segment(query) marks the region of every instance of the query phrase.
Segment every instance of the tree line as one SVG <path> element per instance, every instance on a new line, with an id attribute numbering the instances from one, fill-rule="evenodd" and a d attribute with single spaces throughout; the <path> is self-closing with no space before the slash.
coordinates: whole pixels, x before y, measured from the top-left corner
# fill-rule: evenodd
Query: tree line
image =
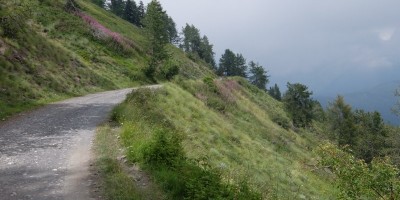
<path id="1" fill-rule="evenodd" d="M 153 78 L 158 71 L 163 71 L 161 66 L 168 63 L 168 54 L 165 49 L 165 45 L 169 43 L 176 45 L 184 51 L 192 60 L 200 60 L 206 63 L 217 75 L 224 76 L 239 76 L 248 78 L 250 82 L 262 90 L 267 91 L 267 85 L 269 82 L 269 76 L 263 66 L 253 61 L 247 63 L 242 54 L 232 52 L 230 49 L 227 49 L 220 59 L 218 65 L 215 60 L 215 53 L 212 45 L 206 35 L 201 35 L 200 30 L 193 25 L 186 24 L 182 29 L 180 33 L 178 33 L 175 22 L 166 12 L 158 1 L 153 0 L 145 7 L 141 0 L 138 4 L 133 0 L 113 0 L 109 1 L 103 0 L 91 0 L 96 4 L 101 7 L 128 21 L 139 28 L 144 28 L 148 34 L 151 42 L 151 46 L 152 58 L 145 73 L 149 78 Z M 177 66 L 168 66 L 163 75 L 168 74 L 166 78 L 170 78 L 178 72 Z M 280 99 L 280 92 L 278 87 L 275 83 L 275 86 L 270 88 L 271 93 L 275 99 Z"/>

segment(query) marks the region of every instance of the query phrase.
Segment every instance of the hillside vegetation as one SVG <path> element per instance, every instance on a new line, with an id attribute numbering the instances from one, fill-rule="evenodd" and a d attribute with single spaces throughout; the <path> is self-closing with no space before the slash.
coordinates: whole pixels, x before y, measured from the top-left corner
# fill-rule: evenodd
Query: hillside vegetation
<path id="1" fill-rule="evenodd" d="M 206 79 L 202 81 L 183 81 L 176 84 L 166 84 L 164 88 L 156 91 L 146 90 L 139 90 L 132 93 L 124 103 L 116 108 L 114 116 L 122 126 L 121 138 L 127 149 L 127 156 L 130 161 L 142 163 L 144 167 L 152 171 L 156 178 L 163 187 L 172 190 L 173 198 L 203 199 L 191 196 L 192 179 L 199 181 L 194 189 L 200 190 L 207 187 L 207 183 L 201 183 L 201 178 L 187 174 L 173 163 L 163 162 L 175 162 L 173 158 L 194 161 L 195 165 L 203 169 L 205 165 L 221 174 L 222 182 L 236 185 L 245 182 L 254 192 L 262 194 L 263 198 L 284 199 L 334 199 L 335 189 L 329 180 L 310 168 L 314 163 L 313 158 L 317 157 L 310 151 L 317 146 L 318 141 L 315 137 L 319 134 L 318 131 L 303 131 L 296 133 L 289 129 L 290 121 L 283 109 L 282 103 L 275 100 L 264 92 L 249 84 L 243 79 L 234 79 L 218 80 Z M 160 147 L 156 146 L 159 141 L 160 134 L 166 134 L 163 142 L 172 144 Z M 156 168 L 163 165 L 175 167 Z M 208 196 L 215 193 L 204 193 Z"/>
<path id="2" fill-rule="evenodd" d="M 180 43 L 174 21 L 166 14 L 158 0 L 151 1 L 141 19 L 131 18 L 131 13 L 125 13 L 122 4 L 129 11 L 134 11 L 133 2 L 118 0 L 105 7 L 103 0 L 20 0 L 10 1 L 0 0 L 0 119 L 51 102 L 73 96 L 99 91 L 158 83 L 164 85 L 157 89 L 138 89 L 129 94 L 124 102 L 114 109 L 110 121 L 99 128 L 95 146 L 96 158 L 94 167 L 99 173 L 100 194 L 108 199 L 335 199 L 397 199 L 400 190 L 399 171 L 396 166 L 400 166 L 399 129 L 385 124 L 379 113 L 352 109 L 340 95 L 325 111 L 317 100 L 312 99 L 312 92 L 302 83 L 288 83 L 286 92 L 282 94 L 278 86 L 267 88 L 270 76 L 261 65 L 253 61 L 247 62 L 243 55 L 226 49 L 218 65 L 214 59 L 213 45 L 195 26 L 187 24 L 182 30 L 184 39 Z M 142 181 L 132 178 L 132 167 L 146 176 L 146 184 L 137 186 Z M 122 19 L 132 19 L 134 23 Z M 97 2 L 101 7 L 91 2 Z"/>
<path id="3" fill-rule="evenodd" d="M 143 31 L 109 12 L 87 1 L 81 0 L 76 1 L 80 9 L 80 13 L 70 12 L 66 9 L 64 0 L 53 0 L 5 1 L 1 0 L 0 15 L 1 20 L 0 35 L 0 119 L 20 111 L 50 102 L 72 96 L 80 95 L 91 92 L 136 86 L 151 82 L 143 73 L 143 69 L 147 67 L 149 43 Z M 184 77 L 196 78 L 211 74 L 204 65 L 193 62 L 174 46 L 170 45 L 168 49 L 174 63 L 180 66 L 180 74 Z"/>

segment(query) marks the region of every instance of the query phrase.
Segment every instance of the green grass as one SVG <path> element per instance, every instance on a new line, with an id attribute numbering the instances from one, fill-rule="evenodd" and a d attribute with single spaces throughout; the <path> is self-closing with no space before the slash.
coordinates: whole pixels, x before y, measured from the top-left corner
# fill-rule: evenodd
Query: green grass
<path id="1" fill-rule="evenodd" d="M 271 120 L 275 115 L 286 120 L 287 117 L 283 109 L 283 105 L 265 93 L 249 85 L 243 79 L 215 80 L 206 80 L 178 81 L 177 84 L 169 83 L 165 85 L 163 90 L 148 92 L 138 92 L 115 110 L 115 117 L 123 124 L 121 138 L 128 150 L 127 155 L 132 162 L 142 162 L 146 156 L 143 152 L 149 147 L 145 144 L 151 143 L 154 139 L 154 133 L 160 128 L 171 130 L 168 134 L 174 134 L 181 139 L 181 143 L 185 156 L 190 160 L 205 159 L 210 168 L 219 172 L 224 183 L 237 184 L 245 180 L 251 188 L 263 194 L 263 198 L 268 199 L 335 199 L 336 189 L 329 179 L 313 171 L 309 166 L 315 163 L 316 156 L 311 150 L 318 145 L 315 132 L 308 130 L 301 130 L 296 133 L 290 129 L 286 129 Z"/>
<path id="2" fill-rule="evenodd" d="M 104 124 L 97 129 L 94 145 L 95 159 L 95 170 L 99 172 L 100 180 L 100 195 L 106 197 L 106 199 L 121 200 L 159 199 L 163 199 L 164 194 L 152 183 L 147 183 L 148 185 L 144 188 L 138 186 L 125 170 L 124 172 L 121 162 L 117 159 L 121 154 L 121 150 L 120 141 L 118 140 L 119 130 L 118 128 L 114 127 L 110 124 Z"/>
<path id="3" fill-rule="evenodd" d="M 121 141 L 127 150 L 127 157 L 130 162 L 138 162 L 154 176 L 158 184 L 168 193 L 169 197 L 191 197 L 200 199 L 208 195 L 238 199 L 244 199 L 243 194 L 253 195 L 262 194 L 265 199 L 334 199 L 336 190 L 328 179 L 311 170 L 307 164 L 314 164 L 312 150 L 317 144 L 317 132 L 323 131 L 323 127 L 316 125 L 313 130 L 300 130 L 294 133 L 289 119 L 283 109 L 283 105 L 242 79 L 214 80 L 215 76 L 202 61 L 189 59 L 181 50 L 171 45 L 167 47 L 171 57 L 171 63 L 180 67 L 179 75 L 174 79 L 174 83 L 166 83 L 163 90 L 151 91 L 141 90 L 137 93 L 131 95 L 124 104 L 116 108 L 114 118 L 121 123 Z M 143 31 L 86 0 L 76 0 L 84 13 L 94 18 L 105 27 L 120 34 L 131 43 L 127 46 L 116 45 L 110 40 L 96 37 L 89 25 L 79 17 L 64 10 L 64 0 L 48 0 L 38 1 L 30 0 L 32 13 L 13 37 L 2 35 L 6 26 L 0 26 L 0 119 L 54 101 L 93 92 L 142 85 L 151 82 L 143 75 L 143 70 L 147 65 L 149 44 Z M 102 174 L 105 187 L 104 194 L 111 199 L 146 199 L 146 193 L 133 186 L 132 181 L 122 170 L 116 158 L 116 148 L 119 143 L 114 136 L 120 132 L 108 126 L 100 128 L 96 144 L 98 155 L 97 165 Z M 153 167 L 160 162 L 164 166 L 160 168 Z"/>
<path id="4" fill-rule="evenodd" d="M 259 199 L 260 194 L 252 189 L 245 180 L 238 182 L 226 182 L 219 169 L 210 166 L 207 157 L 189 158 L 184 150 L 184 143 L 186 136 L 180 129 L 175 126 L 157 106 L 160 102 L 158 100 L 167 96 L 170 91 L 161 89 L 157 90 L 141 89 L 129 95 L 125 103 L 118 106 L 114 111 L 114 115 L 113 119 L 118 121 L 122 126 L 121 139 L 127 150 L 127 157 L 129 161 L 141 164 L 148 172 L 150 172 L 156 181 L 165 191 L 169 195 L 169 199 L 203 199 L 207 198 L 214 199 Z"/>
<path id="5" fill-rule="evenodd" d="M 101 91 L 113 89 L 131 87 L 150 83 L 143 73 L 143 69 L 147 67 L 149 45 L 143 30 L 96 6 L 89 0 L 77 0 L 82 12 L 94 18 L 102 25 L 112 31 L 120 34 L 130 42 L 130 46 L 123 48 L 107 39 L 102 39 L 95 36 L 90 26 L 78 16 L 64 10 L 65 0 L 45 0 L 39 1 L 29 0 L 24 2 L 29 4 L 29 15 L 25 19 L 23 28 L 18 28 L 13 37 L 2 35 L 7 26 L 0 26 L 0 120 L 19 112 L 43 105 L 47 103 L 74 96 Z M 197 63 L 187 58 L 183 52 L 171 45 L 168 49 L 171 55 L 171 62 L 181 67 L 179 78 L 199 78 L 203 76 L 212 76 L 212 72 L 208 70 L 202 62 Z M 8 2 L 6 9 L 12 9 L 13 2 Z M 6 11 L 0 11 L 1 15 Z"/>

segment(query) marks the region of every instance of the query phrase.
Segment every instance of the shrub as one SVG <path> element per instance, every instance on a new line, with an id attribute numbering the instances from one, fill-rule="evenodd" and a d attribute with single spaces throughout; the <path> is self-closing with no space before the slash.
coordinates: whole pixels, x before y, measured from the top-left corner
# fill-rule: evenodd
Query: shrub
<path id="1" fill-rule="evenodd" d="M 25 24 L 27 19 L 31 12 L 31 10 L 30 10 L 32 6 L 30 2 L 8 1 L 10 2 L 2 2 L 0 6 L 0 19 L 1 35 L 6 36 L 4 37 L 17 38 L 20 32 L 25 30 L 26 24 Z"/>
<path id="2" fill-rule="evenodd" d="M 220 99 L 220 98 L 212 96 L 209 96 L 207 99 L 207 103 L 206 101 L 207 106 L 218 111 L 223 112 L 226 110 L 226 106 L 225 102 Z"/>
<path id="3" fill-rule="evenodd" d="M 162 78 L 164 78 L 168 80 L 171 80 L 175 75 L 179 74 L 179 66 L 174 63 L 170 61 L 169 61 L 164 64 L 165 65 L 161 68 L 160 72 L 160 76 L 161 74 Z"/>
<path id="4" fill-rule="evenodd" d="M 215 81 L 212 77 L 206 76 L 208 77 L 204 77 L 203 81 L 207 86 L 209 90 L 210 91 L 214 93 L 216 93 L 218 91 L 216 86 L 214 82 Z"/>
<path id="5" fill-rule="evenodd" d="M 316 152 L 320 155 L 319 166 L 330 169 L 336 176 L 335 179 L 337 186 L 340 190 L 340 194 L 337 196 L 341 199 L 400 199 L 400 181 L 398 177 L 399 169 L 392 165 L 390 160 L 388 157 L 382 158 L 374 158 L 369 166 L 364 160 L 358 159 L 356 158 L 345 150 L 340 149 L 334 145 L 329 143 L 326 143 L 319 146 Z"/>
<path id="6" fill-rule="evenodd" d="M 154 133 L 153 140 L 144 150 L 143 155 L 144 163 L 148 166 L 152 168 L 156 167 L 159 168 L 159 167 L 174 168 L 178 167 L 184 158 L 184 154 L 183 149 L 181 144 L 181 140 L 177 134 L 168 131 L 164 129 L 157 129 Z"/>
<path id="7" fill-rule="evenodd" d="M 290 129 L 291 125 L 290 120 L 286 117 L 284 117 L 280 115 L 273 115 L 271 120 L 275 123 L 282 127 L 283 128 L 287 130 Z"/>

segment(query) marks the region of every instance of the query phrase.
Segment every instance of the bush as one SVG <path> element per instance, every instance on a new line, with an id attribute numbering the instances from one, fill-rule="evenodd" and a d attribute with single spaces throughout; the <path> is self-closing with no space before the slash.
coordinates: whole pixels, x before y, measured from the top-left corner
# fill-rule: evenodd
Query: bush
<path id="1" fill-rule="evenodd" d="M 214 82 L 214 79 L 211 77 L 208 76 L 204 78 L 203 81 L 207 86 L 209 90 L 210 91 L 214 93 L 217 93 L 218 91 L 218 90 Z"/>
<path id="2" fill-rule="evenodd" d="M 275 123 L 282 127 L 283 128 L 287 130 L 290 129 L 291 125 L 290 120 L 286 117 L 284 117 L 280 115 L 274 115 L 271 120 Z"/>
<path id="3" fill-rule="evenodd" d="M 174 133 L 161 129 L 159 129 L 154 132 L 153 140 L 144 150 L 143 155 L 144 163 L 151 168 L 158 168 L 162 167 L 171 168 L 177 168 L 184 158 L 184 154 L 183 149 L 181 143 L 181 139 Z"/>
<path id="4" fill-rule="evenodd" d="M 207 106 L 218 111 L 223 112 L 226 110 L 226 103 L 219 98 L 217 97 L 211 96 L 207 98 L 207 103 L 206 101 Z"/>
<path id="5" fill-rule="evenodd" d="M 354 156 L 347 152 L 347 149 L 340 149 L 336 146 L 330 143 L 326 143 L 319 146 L 316 151 L 320 157 L 318 165 L 322 168 L 329 168 L 335 176 L 335 182 L 340 190 L 338 197 L 340 199 L 400 199 L 400 190 L 399 169 L 393 165 L 388 157 L 382 158 L 374 158 L 369 166 L 364 160 L 355 158 Z"/>
<path id="6" fill-rule="evenodd" d="M 183 172 L 185 180 L 185 189 L 186 187 L 185 198 L 188 199 L 217 199 L 225 196 L 225 197 L 229 195 L 226 187 L 222 184 L 221 179 L 221 175 L 216 170 L 210 169 L 210 167 L 203 168 L 199 164 L 199 162 L 195 163 L 196 162 L 192 162 L 185 165 Z"/>
<path id="7" fill-rule="evenodd" d="M 170 61 L 169 61 L 161 68 L 160 72 L 160 76 L 161 75 L 163 79 L 171 80 L 175 75 L 179 74 L 179 66 L 174 63 Z"/>
<path id="8" fill-rule="evenodd" d="M 18 37 L 20 32 L 25 30 L 26 24 L 25 24 L 28 17 L 31 11 L 30 10 L 32 6 L 29 2 L 23 2 L 23 3 L 16 1 L 10 2 L 12 1 L 8 2 L 2 2 L 0 6 L 0 19 L 1 35 L 2 35 L 6 37 L 14 38 Z"/>

